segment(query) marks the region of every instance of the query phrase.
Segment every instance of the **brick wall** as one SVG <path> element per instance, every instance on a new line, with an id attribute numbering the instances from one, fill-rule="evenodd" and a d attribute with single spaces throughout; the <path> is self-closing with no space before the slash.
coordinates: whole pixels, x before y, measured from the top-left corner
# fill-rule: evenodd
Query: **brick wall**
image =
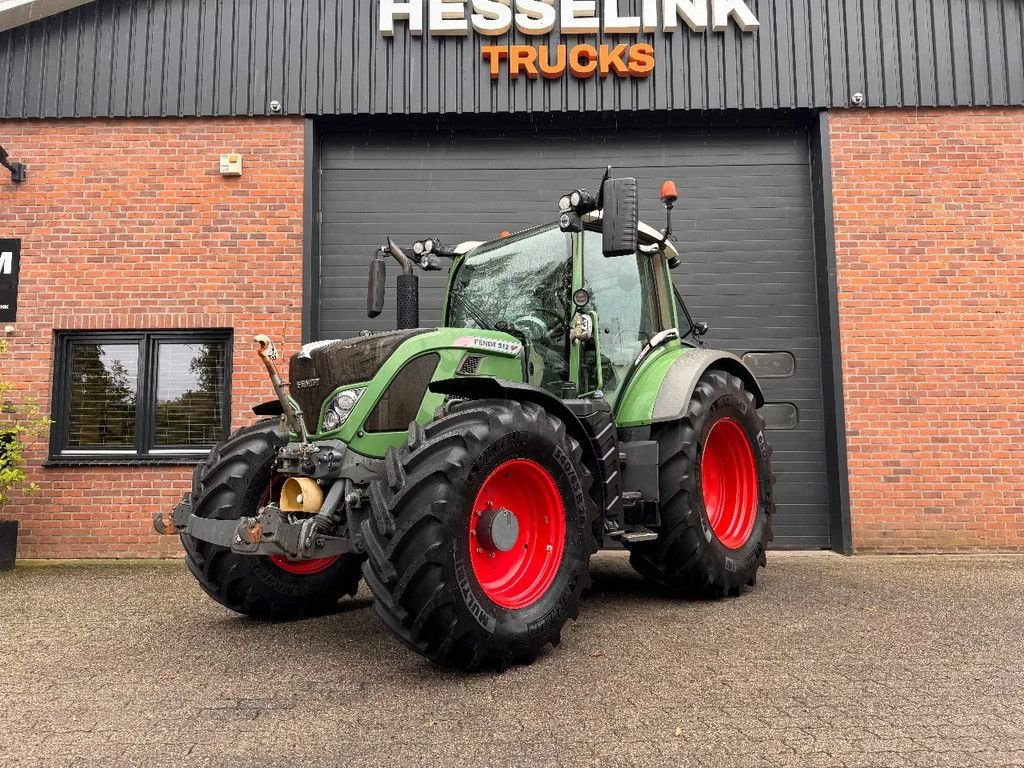
<path id="1" fill-rule="evenodd" d="M 302 119 L 126 120 L 0 121 L 0 137 L 13 158 L 29 165 L 29 180 L 18 187 L 0 179 L 0 233 L 23 239 L 18 321 L 4 373 L 14 376 L 19 394 L 37 396 L 49 409 L 55 329 L 168 329 L 231 327 L 235 334 L 232 420 L 236 426 L 251 421 L 250 405 L 272 397 L 264 370 L 253 353 L 252 336 L 263 331 L 284 342 L 289 354 L 300 338 L 304 132 Z M 33 479 L 43 487 L 39 497 L 17 498 L 2 514 L 21 520 L 20 557 L 112 557 L 177 555 L 181 548 L 175 539 L 159 537 L 151 530 L 151 512 L 168 509 L 188 487 L 191 468 L 41 468 L 47 447 L 39 444 L 31 452 Z M 241 178 L 222 178 L 217 170 L 220 153 L 242 152 L 245 172 Z"/>
<path id="2" fill-rule="evenodd" d="M 1024 212 L 1024 109 L 847 111 L 832 113 L 831 126 L 840 312 L 854 545 L 860 551 L 1024 550 Z"/>
<path id="3" fill-rule="evenodd" d="M 1024 110 L 851 111 L 832 113 L 833 178 L 854 545 L 859 551 L 1024 550 L 1024 408 L 1024 165 Z M 0 121 L 0 137 L 14 159 L 30 164 L 30 181 L 20 186 L 0 182 L 0 233 L 23 238 L 19 319 L 8 359 L 20 393 L 50 403 L 54 329 L 103 329 L 232 327 L 235 331 L 233 423 L 250 422 L 249 405 L 268 397 L 268 386 L 248 342 L 256 332 L 268 332 L 294 350 L 300 334 L 303 170 L 303 125 L 300 119 Z M 22 520 L 20 555 L 30 557 L 178 555 L 177 542 L 151 533 L 150 512 L 168 509 L 187 487 L 190 468 L 41 468 L 45 445 L 32 450 L 32 477 L 44 487 L 40 497 L 16 499 L 2 514 Z M 217 173 L 218 155 L 229 150 L 245 154 L 245 176 L 227 180 Z"/>

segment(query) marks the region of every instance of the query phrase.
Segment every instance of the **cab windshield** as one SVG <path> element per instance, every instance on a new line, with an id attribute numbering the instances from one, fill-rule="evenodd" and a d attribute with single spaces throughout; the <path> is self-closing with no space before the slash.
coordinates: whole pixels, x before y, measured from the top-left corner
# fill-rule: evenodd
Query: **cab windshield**
<path id="1" fill-rule="evenodd" d="M 483 245 L 464 259 L 453 277 L 446 324 L 451 327 L 494 329 L 512 333 L 528 342 L 530 382 L 558 393 L 561 383 L 569 380 L 567 343 L 570 318 L 570 301 L 572 274 L 571 239 L 554 223 Z"/>

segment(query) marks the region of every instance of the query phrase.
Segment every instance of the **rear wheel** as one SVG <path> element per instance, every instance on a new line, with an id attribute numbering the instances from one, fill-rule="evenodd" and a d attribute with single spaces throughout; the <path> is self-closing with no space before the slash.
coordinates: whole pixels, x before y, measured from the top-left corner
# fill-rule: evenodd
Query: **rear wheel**
<path id="1" fill-rule="evenodd" d="M 765 564 L 765 547 L 772 538 L 771 522 L 774 506 L 771 452 L 764 435 L 764 421 L 757 412 L 753 394 L 746 389 L 740 379 L 723 371 L 706 371 L 696 387 L 683 420 L 655 426 L 652 435 L 660 445 L 660 501 L 661 526 L 658 540 L 631 545 L 630 563 L 645 577 L 679 594 L 702 598 L 714 598 L 739 594 L 745 586 L 754 585 L 758 568 Z"/>
<path id="2" fill-rule="evenodd" d="M 377 613 L 404 644 L 439 663 L 462 668 L 499 667 L 532 660 L 547 643 L 558 644 L 564 621 L 576 617 L 580 593 L 589 580 L 588 562 L 597 545 L 591 530 L 597 510 L 588 493 L 592 479 L 582 463 L 580 446 L 566 433 L 565 424 L 535 404 L 497 400 L 459 403 L 446 415 L 424 427 L 412 425 L 407 446 L 388 454 L 385 479 L 372 487 L 373 513 L 363 526 L 369 557 L 363 568 L 366 581 L 375 597 Z"/>
<path id="3" fill-rule="evenodd" d="M 262 619 L 283 620 L 334 612 L 342 595 L 354 595 L 358 587 L 362 557 L 350 555 L 298 561 L 276 556 L 267 557 L 239 554 L 183 534 L 187 565 L 202 587 L 214 600 L 234 611 Z M 195 469 L 191 497 L 192 511 L 199 517 L 233 519 L 252 515 L 280 492 L 281 478 L 273 476 L 272 465 L 278 449 L 288 440 L 276 420 L 268 420 L 240 430 L 212 450 L 209 458 Z"/>

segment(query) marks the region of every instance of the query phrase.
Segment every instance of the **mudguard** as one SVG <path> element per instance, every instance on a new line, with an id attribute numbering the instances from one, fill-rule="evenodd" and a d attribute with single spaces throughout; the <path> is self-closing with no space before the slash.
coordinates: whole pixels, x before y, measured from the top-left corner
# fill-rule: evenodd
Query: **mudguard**
<path id="1" fill-rule="evenodd" d="M 540 405 L 563 421 L 572 433 L 578 432 L 585 435 L 585 430 L 578 416 L 560 399 L 541 388 L 530 384 L 482 376 L 474 376 L 437 380 L 430 383 L 429 390 L 435 393 L 472 400 L 487 399 L 505 399 L 530 402 Z"/>
<path id="2" fill-rule="evenodd" d="M 584 413 L 603 408 L 606 415 L 606 422 L 610 424 L 610 407 L 602 400 L 561 400 L 542 388 L 529 384 L 482 376 L 466 377 L 437 380 L 428 385 L 431 392 L 470 400 L 491 399 L 506 399 L 537 404 L 563 421 L 568 431 L 580 444 L 585 453 L 588 464 L 600 465 L 601 459 L 597 454 L 587 427 L 576 411 Z"/>
<path id="3" fill-rule="evenodd" d="M 740 378 L 754 396 L 757 407 L 764 405 L 763 393 L 755 377 L 739 357 L 727 351 L 687 347 L 681 344 L 666 348 L 642 362 L 621 396 L 617 405 L 616 424 L 621 427 L 638 426 L 675 420 L 684 416 L 698 381 L 705 372 L 712 369 L 722 370 Z"/>

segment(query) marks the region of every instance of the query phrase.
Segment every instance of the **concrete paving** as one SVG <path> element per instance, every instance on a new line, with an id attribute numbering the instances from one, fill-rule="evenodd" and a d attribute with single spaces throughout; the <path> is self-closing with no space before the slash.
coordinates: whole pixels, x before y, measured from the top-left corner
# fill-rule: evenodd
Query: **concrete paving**
<path id="1" fill-rule="evenodd" d="M 266 625 L 233 615 L 206 598 L 180 562 L 78 563 L 24 566 L 0 576 L 0 766 L 188 765 L 603 766 L 1024 766 L 1024 557 L 843 557 L 826 554 L 775 554 L 755 590 L 738 599 L 715 603 L 674 601 L 647 587 L 619 553 L 602 553 L 594 561 L 594 589 L 585 600 L 579 621 L 564 632 L 562 646 L 529 666 L 497 674 L 468 675 L 437 669 L 397 644 L 376 619 L 364 592 L 337 615 L 285 625 Z"/>

